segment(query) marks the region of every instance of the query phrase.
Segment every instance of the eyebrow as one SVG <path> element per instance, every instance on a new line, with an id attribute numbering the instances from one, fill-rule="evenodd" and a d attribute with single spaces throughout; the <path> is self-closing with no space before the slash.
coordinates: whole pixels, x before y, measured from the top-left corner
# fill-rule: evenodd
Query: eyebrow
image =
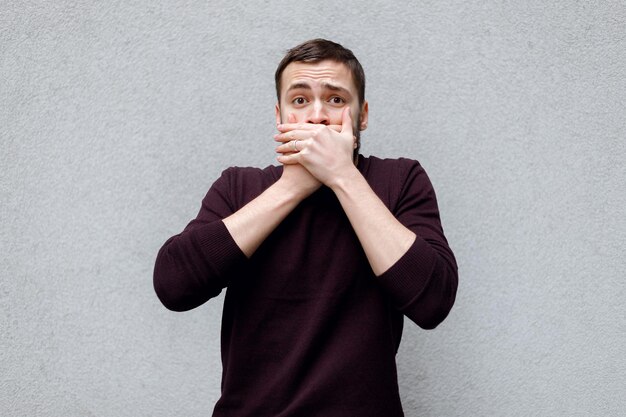
<path id="1" fill-rule="evenodd" d="M 341 86 L 325 82 L 324 81 L 321 85 L 323 89 L 327 89 L 332 91 L 341 92 L 349 96 L 352 96 L 349 90 Z M 312 90 L 311 86 L 308 83 L 302 82 L 291 84 L 287 90 L 287 94 L 288 93 L 293 90 L 299 89 Z"/>

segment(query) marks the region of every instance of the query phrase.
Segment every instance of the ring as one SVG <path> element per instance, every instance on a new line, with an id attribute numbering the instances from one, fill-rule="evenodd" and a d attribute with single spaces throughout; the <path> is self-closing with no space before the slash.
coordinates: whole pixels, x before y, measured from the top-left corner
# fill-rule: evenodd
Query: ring
<path id="1" fill-rule="evenodd" d="M 299 151 L 297 147 L 297 143 L 298 141 L 297 139 L 293 141 L 292 142 L 292 147 L 294 152 L 298 152 Z"/>

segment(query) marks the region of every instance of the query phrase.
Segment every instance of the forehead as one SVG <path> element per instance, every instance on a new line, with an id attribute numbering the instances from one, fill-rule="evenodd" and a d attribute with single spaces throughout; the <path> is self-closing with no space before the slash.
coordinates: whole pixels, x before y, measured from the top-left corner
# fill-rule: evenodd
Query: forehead
<path id="1" fill-rule="evenodd" d="M 284 70 L 281 76 L 281 89 L 283 92 L 291 85 L 298 82 L 306 82 L 312 84 L 319 84 L 323 82 L 334 84 L 341 86 L 354 92 L 356 91 L 349 68 L 344 64 L 336 61 L 328 60 L 313 63 L 295 62 L 290 63 Z"/>

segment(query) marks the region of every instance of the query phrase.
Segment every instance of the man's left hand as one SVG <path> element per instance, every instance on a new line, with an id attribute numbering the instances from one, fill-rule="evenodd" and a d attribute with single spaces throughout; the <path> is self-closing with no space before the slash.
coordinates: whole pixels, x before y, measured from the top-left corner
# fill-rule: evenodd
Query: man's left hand
<path id="1" fill-rule="evenodd" d="M 352 120 L 350 114 L 350 110 L 347 106 L 342 113 L 342 123 L 340 132 L 335 131 L 332 127 L 323 124 L 295 123 L 281 124 L 277 126 L 280 133 L 274 136 L 275 140 L 282 143 L 275 150 L 282 155 L 277 156 L 278 161 L 286 165 L 295 164 L 301 164 L 315 177 L 321 182 L 330 187 L 344 176 L 349 174 L 355 167 L 353 160 L 353 153 L 356 146 L 356 139 L 353 133 Z"/>

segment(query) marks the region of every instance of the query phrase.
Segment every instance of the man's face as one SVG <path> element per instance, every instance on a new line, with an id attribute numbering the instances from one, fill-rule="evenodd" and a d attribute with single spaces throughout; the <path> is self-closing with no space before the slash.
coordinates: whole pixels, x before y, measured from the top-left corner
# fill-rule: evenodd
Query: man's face
<path id="1" fill-rule="evenodd" d="M 342 111 L 346 106 L 350 107 L 355 133 L 366 128 L 368 116 L 368 105 L 366 101 L 359 107 L 358 98 L 358 92 L 353 82 L 351 73 L 348 67 L 342 63 L 329 60 L 325 60 L 315 63 L 292 62 L 284 70 L 281 76 L 280 104 L 276 104 L 275 110 L 277 123 L 286 123 L 290 113 L 294 115 L 297 123 L 307 123 L 331 125 L 342 125 Z"/>

